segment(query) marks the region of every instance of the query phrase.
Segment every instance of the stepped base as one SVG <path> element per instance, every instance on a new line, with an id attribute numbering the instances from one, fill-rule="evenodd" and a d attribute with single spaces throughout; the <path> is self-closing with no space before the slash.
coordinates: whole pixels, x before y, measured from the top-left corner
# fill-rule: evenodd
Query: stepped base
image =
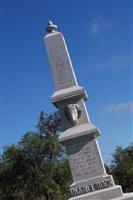
<path id="1" fill-rule="evenodd" d="M 117 186 L 118 185 L 105 189 L 93 192 L 85 194 L 70 198 L 69 200 L 133 200 L 133 193 L 127 193 L 123 194 L 121 187 L 122 186 Z"/>
<path id="2" fill-rule="evenodd" d="M 126 193 L 128 194 L 124 194 L 122 195 L 124 196 L 113 199 L 114 200 L 133 200 L 133 193 Z"/>
<path id="3" fill-rule="evenodd" d="M 112 186 L 112 187 L 105 189 L 100 190 L 85 194 L 70 198 L 69 200 L 109 200 L 113 199 L 118 200 L 123 197 L 123 193 L 121 187 L 122 186 Z"/>

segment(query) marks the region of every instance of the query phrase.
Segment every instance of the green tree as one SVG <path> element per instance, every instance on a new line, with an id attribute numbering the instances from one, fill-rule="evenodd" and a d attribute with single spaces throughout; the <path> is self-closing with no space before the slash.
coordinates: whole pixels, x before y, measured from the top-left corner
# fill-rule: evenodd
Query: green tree
<path id="1" fill-rule="evenodd" d="M 121 185 L 123 189 L 124 192 L 132 192 L 133 190 L 133 142 L 132 144 L 125 148 L 120 147 L 118 146 L 115 151 L 113 155 L 113 160 L 109 170 L 110 172 L 113 176 L 116 184 Z"/>
<path id="2" fill-rule="evenodd" d="M 51 115 L 47 115 L 42 112 L 41 111 L 39 121 L 37 125 L 37 132 L 29 132 L 25 134 L 17 145 L 13 145 L 6 147 L 0 160 L 0 200 L 28 200 L 26 199 L 34 200 L 65 200 L 69 198 L 68 186 L 71 181 L 71 177 L 67 160 L 65 158 L 64 150 L 62 146 L 58 141 L 58 136 L 60 132 L 60 121 L 56 114 Z"/>

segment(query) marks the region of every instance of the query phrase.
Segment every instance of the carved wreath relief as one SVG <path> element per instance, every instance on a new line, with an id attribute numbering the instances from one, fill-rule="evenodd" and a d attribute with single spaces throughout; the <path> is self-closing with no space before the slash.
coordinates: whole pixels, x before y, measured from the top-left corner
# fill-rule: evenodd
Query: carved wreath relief
<path id="1" fill-rule="evenodd" d="M 78 122 L 79 117 L 80 117 L 82 109 L 81 111 L 80 107 L 76 104 L 69 104 L 65 106 L 65 113 L 66 117 L 68 120 L 69 121 L 74 125 L 76 125 Z"/>

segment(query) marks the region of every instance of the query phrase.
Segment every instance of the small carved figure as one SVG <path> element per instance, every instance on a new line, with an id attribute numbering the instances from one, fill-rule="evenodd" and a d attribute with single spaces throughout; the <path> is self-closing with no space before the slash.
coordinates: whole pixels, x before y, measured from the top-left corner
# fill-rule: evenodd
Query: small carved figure
<path id="1" fill-rule="evenodd" d="M 64 63 L 62 59 L 58 56 L 56 58 L 56 65 L 58 72 L 58 80 L 59 82 L 67 79 L 67 68 L 66 68 Z"/>
<path id="2" fill-rule="evenodd" d="M 76 104 L 69 104 L 65 106 L 65 114 L 68 120 L 74 125 L 76 125 L 81 114 L 81 110 L 82 111 L 78 105 Z"/>

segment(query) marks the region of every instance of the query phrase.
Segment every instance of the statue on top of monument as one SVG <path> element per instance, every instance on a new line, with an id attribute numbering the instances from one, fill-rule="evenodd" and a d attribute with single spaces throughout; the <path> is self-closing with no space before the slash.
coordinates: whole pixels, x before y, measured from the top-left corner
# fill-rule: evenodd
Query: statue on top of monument
<path id="1" fill-rule="evenodd" d="M 50 21 L 49 20 L 48 25 L 46 29 L 47 32 L 50 33 L 56 32 L 58 27 L 56 26 L 58 25 L 54 25 L 52 21 Z"/>

